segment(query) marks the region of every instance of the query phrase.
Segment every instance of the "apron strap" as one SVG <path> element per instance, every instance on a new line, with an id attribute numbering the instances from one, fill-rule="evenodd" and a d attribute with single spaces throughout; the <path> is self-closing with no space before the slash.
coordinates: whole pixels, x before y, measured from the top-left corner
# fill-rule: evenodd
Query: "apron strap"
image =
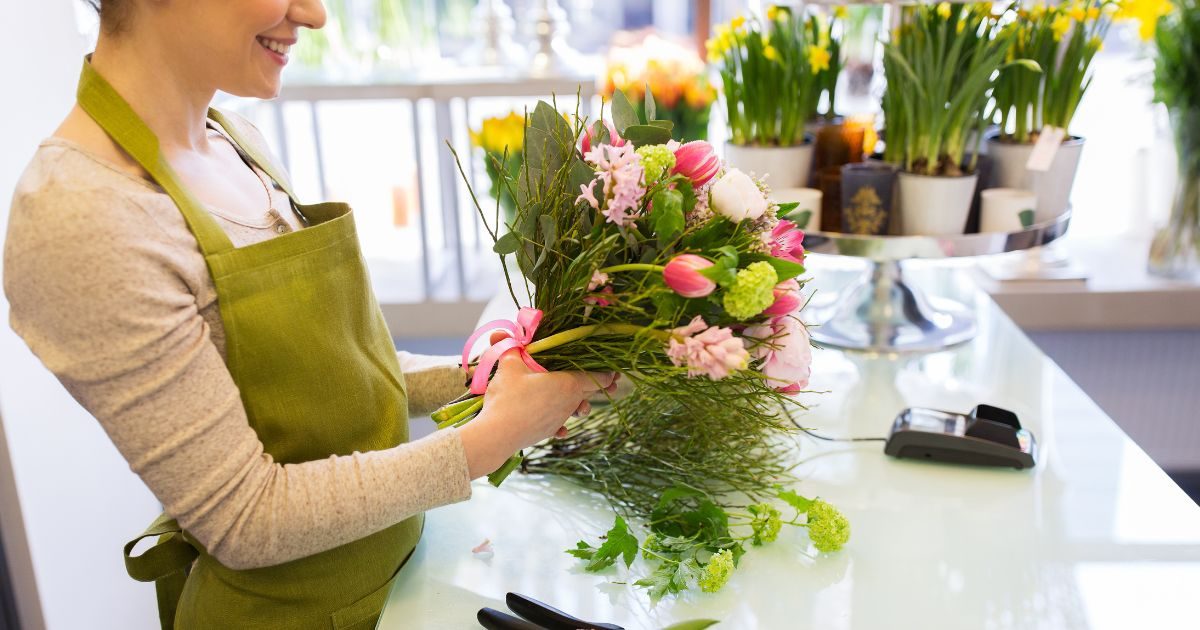
<path id="1" fill-rule="evenodd" d="M 299 204 L 287 178 L 282 177 L 282 172 L 277 169 L 274 162 L 262 151 L 257 143 L 247 141 L 246 136 L 242 134 L 241 127 L 228 116 L 216 108 L 209 108 L 208 113 L 209 118 L 218 123 L 232 139 L 238 148 L 249 157 L 251 161 L 267 174 L 291 199 L 293 203 Z"/>
<path id="2" fill-rule="evenodd" d="M 124 548 L 124 557 L 127 573 L 137 581 L 155 581 L 159 617 L 162 630 L 169 630 L 173 628 L 177 608 L 191 563 L 198 557 L 199 551 L 185 540 L 182 530 L 177 521 L 164 512 L 158 516 L 142 534 L 127 543 Z M 131 556 L 133 549 L 142 539 L 157 536 L 156 544 L 139 556 Z"/>
<path id="3" fill-rule="evenodd" d="M 77 96 L 80 107 L 94 119 L 115 142 L 138 162 L 166 192 L 181 210 L 186 222 L 206 257 L 234 249 L 231 241 L 213 218 L 181 183 L 162 153 L 158 139 L 131 107 L 101 75 L 92 67 L 90 53 L 84 60 Z"/>

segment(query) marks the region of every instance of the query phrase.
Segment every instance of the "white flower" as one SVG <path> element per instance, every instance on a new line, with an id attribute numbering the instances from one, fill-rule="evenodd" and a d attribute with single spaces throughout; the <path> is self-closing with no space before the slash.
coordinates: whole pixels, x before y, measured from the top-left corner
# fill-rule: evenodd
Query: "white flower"
<path id="1" fill-rule="evenodd" d="M 768 201 L 753 179 L 738 169 L 729 169 L 711 188 L 711 206 L 713 210 L 735 222 L 748 219 L 755 220 L 762 216 L 768 207 Z"/>

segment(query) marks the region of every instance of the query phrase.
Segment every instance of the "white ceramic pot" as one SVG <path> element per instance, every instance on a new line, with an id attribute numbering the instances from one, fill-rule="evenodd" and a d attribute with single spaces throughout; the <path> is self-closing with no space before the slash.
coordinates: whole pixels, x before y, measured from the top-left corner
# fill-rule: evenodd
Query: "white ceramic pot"
<path id="1" fill-rule="evenodd" d="M 765 182 L 773 189 L 793 188 L 805 186 L 811 169 L 814 143 L 810 140 L 801 145 L 784 147 L 725 144 L 725 159 L 728 165 L 760 178 L 769 175 Z"/>
<path id="2" fill-rule="evenodd" d="M 952 177 L 942 176 L 930 176 L 901 172 L 899 176 L 900 214 L 904 235 L 954 235 L 964 233 L 978 178 L 977 174 Z"/>
<path id="3" fill-rule="evenodd" d="M 1055 154 L 1050 169 L 1044 172 L 1027 170 L 1026 164 L 1035 145 L 1004 142 L 994 135 L 987 139 L 987 151 L 993 161 L 990 186 L 1001 188 L 1013 188 L 1033 191 L 1037 197 L 1035 221 L 1041 223 L 1055 219 L 1067 209 L 1073 184 L 1084 144 L 1084 138 L 1074 137 L 1065 141 Z"/>
<path id="4" fill-rule="evenodd" d="M 816 232 L 820 231 L 822 191 L 814 188 L 773 188 L 770 196 L 771 200 L 779 204 L 790 203 L 795 203 L 799 204 L 794 212 L 805 211 L 810 212 L 808 222 L 804 225 L 796 225 L 800 229 L 807 232 Z"/>
<path id="5" fill-rule="evenodd" d="M 1030 212 L 1036 217 L 1037 197 L 1032 191 L 1008 188 L 990 188 L 981 192 L 981 207 L 980 232 L 989 233 L 1007 233 L 1020 231 L 1026 227 L 1022 219 L 1023 213 Z"/>

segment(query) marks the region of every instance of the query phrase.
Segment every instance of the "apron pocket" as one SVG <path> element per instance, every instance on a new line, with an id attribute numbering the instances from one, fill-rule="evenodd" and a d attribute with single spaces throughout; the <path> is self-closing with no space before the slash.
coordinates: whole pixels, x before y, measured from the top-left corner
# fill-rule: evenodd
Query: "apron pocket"
<path id="1" fill-rule="evenodd" d="M 336 630 L 369 630 L 374 629 L 393 585 L 399 577 L 400 570 L 398 570 L 383 586 L 350 605 L 331 614 L 332 627 Z"/>

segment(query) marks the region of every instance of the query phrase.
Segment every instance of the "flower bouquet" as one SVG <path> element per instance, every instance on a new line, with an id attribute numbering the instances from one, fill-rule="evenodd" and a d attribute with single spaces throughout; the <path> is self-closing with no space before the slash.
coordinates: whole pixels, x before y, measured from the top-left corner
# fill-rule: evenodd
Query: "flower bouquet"
<path id="1" fill-rule="evenodd" d="M 707 136 L 711 107 L 717 95 L 708 78 L 704 62 L 692 49 L 654 35 L 648 35 L 636 46 L 613 46 L 608 55 L 606 72 L 601 85 L 601 94 L 609 100 L 619 89 L 631 100 L 640 115 L 644 117 L 645 91 L 648 87 L 656 103 L 658 117 L 673 123 L 672 135 L 676 139 L 705 140 Z"/>
<path id="2" fill-rule="evenodd" d="M 505 116 L 484 118 L 480 130 L 470 130 L 470 137 L 473 145 L 483 150 L 485 169 L 490 182 L 490 195 L 497 200 L 507 220 L 511 221 L 515 211 L 515 201 L 511 193 L 502 184 L 503 180 L 501 173 L 505 174 L 509 180 L 515 179 L 521 168 L 523 161 L 523 141 L 525 125 L 525 116 L 515 111 Z"/>
<path id="3" fill-rule="evenodd" d="M 507 352 L 517 352 L 532 369 L 620 372 L 634 384 L 634 394 L 569 425 L 568 438 L 549 441 L 513 458 L 488 478 L 496 486 L 515 470 L 559 474 L 605 496 L 621 516 L 598 548 L 583 542 L 570 553 L 588 561 L 588 570 L 603 570 L 621 556 L 628 565 L 640 550 L 659 561 L 659 569 L 643 583 L 656 596 L 698 586 L 706 590 L 719 589 L 747 545 L 770 542 L 784 522 L 806 527 L 820 550 L 838 549 L 850 534 L 844 518 L 825 503 L 800 497 L 780 487 L 788 472 L 780 444 L 797 429 L 785 413 L 810 380 L 810 340 L 802 320 L 803 235 L 786 216 L 795 207 L 770 203 L 764 183 L 722 164 L 706 141 L 679 143 L 671 140 L 671 122 L 656 120 L 654 98 L 644 99 L 645 120 L 620 90 L 614 94 L 611 118 L 588 126 L 575 115 L 573 124 L 544 101 L 528 116 L 524 147 L 525 163 L 515 178 L 502 173 L 502 184 L 516 199 L 516 213 L 506 233 L 493 232 L 497 254 L 515 257 L 533 301 L 512 321 L 488 322 L 473 334 L 464 349 L 463 366 L 475 365 L 470 394 L 433 414 L 440 427 L 461 426 L 481 410 L 492 366 Z M 650 520 L 651 539 L 640 543 L 623 520 L 624 515 Z M 473 344 L 498 328 L 505 336 L 471 362 Z M 784 521 L 774 499 L 792 506 L 797 517 Z"/>
<path id="4" fill-rule="evenodd" d="M 1154 19 L 1149 33 L 1154 34 L 1157 50 L 1154 75 L 1155 99 L 1165 105 L 1169 111 L 1178 161 L 1178 176 L 1172 209 L 1168 224 L 1156 232 L 1150 249 L 1149 270 L 1156 275 L 1200 283 L 1200 88 L 1200 13 L 1200 4 L 1195 0 L 1175 0 L 1175 10 L 1151 8 L 1141 10 L 1143 14 L 1166 16 Z M 1157 34 L 1152 25 L 1157 21 Z"/>

